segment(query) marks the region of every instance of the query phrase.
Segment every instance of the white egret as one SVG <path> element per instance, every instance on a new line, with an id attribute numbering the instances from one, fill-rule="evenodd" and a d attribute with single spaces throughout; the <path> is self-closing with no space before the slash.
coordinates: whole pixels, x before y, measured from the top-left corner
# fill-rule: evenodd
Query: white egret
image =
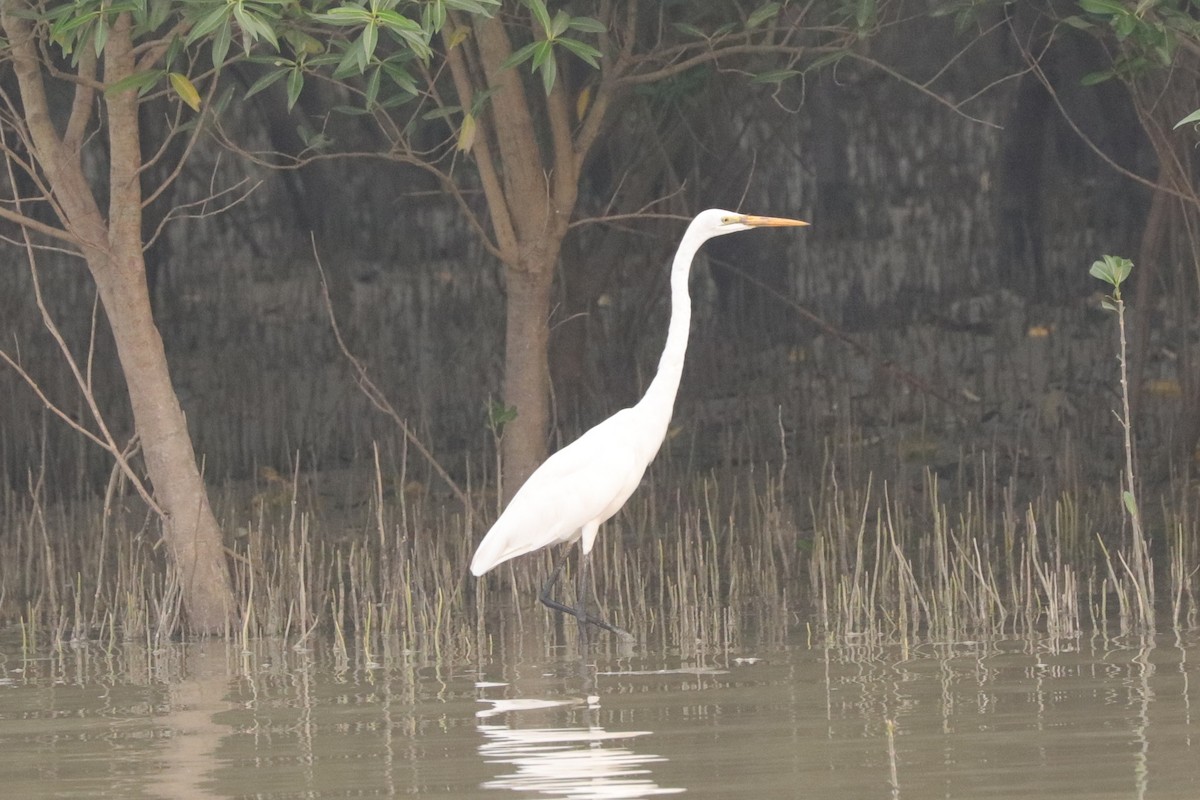
<path id="1" fill-rule="evenodd" d="M 507 560 L 551 545 L 579 540 L 581 553 L 577 605 L 574 609 L 551 598 L 549 593 L 565 562 L 565 550 L 542 588 L 539 599 L 545 606 L 576 616 L 582 637 L 586 623 L 617 633 L 616 627 L 586 613 L 588 559 L 601 524 L 613 516 L 633 493 L 664 440 L 681 377 L 689 333 L 691 310 L 688 281 L 694 256 L 703 243 L 713 237 L 760 227 L 807 226 L 807 221 L 750 215 L 712 208 L 697 215 L 686 230 L 674 258 L 671 275 L 671 314 L 666 342 L 656 374 L 643 398 L 635 405 L 617 412 L 548 458 L 521 487 L 478 546 L 469 569 L 479 577 Z"/>

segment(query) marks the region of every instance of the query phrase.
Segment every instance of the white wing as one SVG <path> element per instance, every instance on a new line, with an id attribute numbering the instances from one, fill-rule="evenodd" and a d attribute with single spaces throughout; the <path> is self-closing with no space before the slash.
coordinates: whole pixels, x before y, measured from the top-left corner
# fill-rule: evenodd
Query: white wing
<path id="1" fill-rule="evenodd" d="M 636 416 L 631 409 L 625 409 L 596 426 L 566 447 L 553 454 L 531 475 L 481 542 L 471 563 L 471 572 L 477 576 L 512 558 L 557 543 L 575 540 L 583 526 L 590 522 L 600 524 L 616 513 L 636 488 L 649 462 L 637 440 Z"/>

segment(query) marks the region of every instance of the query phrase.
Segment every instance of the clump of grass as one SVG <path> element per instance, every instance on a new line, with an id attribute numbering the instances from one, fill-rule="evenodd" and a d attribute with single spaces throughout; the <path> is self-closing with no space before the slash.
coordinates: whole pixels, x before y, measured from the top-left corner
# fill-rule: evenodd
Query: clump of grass
<path id="1" fill-rule="evenodd" d="M 940 500 L 938 478 L 928 471 L 921 504 L 901 504 L 886 486 L 875 492 L 871 484 L 855 494 L 832 491 L 824 505 L 814 506 L 815 541 L 810 566 L 810 584 L 819 626 L 834 640 L 896 641 L 906 645 L 922 639 L 953 640 L 1042 631 L 1054 636 L 1077 636 L 1083 629 L 1087 576 L 1098 567 L 1079 542 L 1084 541 L 1075 497 L 1043 498 L 1019 508 L 1011 485 L 992 495 L 973 488 L 956 515 Z"/>
<path id="2" fill-rule="evenodd" d="M 1078 489 L 1028 494 L 1015 477 L 999 478 L 992 455 L 964 454 L 956 473 L 976 477 L 953 484 L 927 469 L 917 484 L 857 475 L 853 455 L 830 445 L 822 467 L 808 470 L 767 466 L 688 476 L 657 464 L 645 489 L 608 525 L 598 541 L 593 585 L 604 616 L 631 630 L 645 646 L 696 658 L 757 643 L 782 642 L 799 627 L 840 643 L 948 641 L 1037 632 L 1063 638 L 1135 623 L 1130 578 L 1115 568 L 1129 561 L 1127 544 L 1095 532 L 1120 529 L 1120 520 L 1102 494 Z M 484 526 L 456 501 L 409 479 L 401 449 L 398 462 L 378 449 L 339 476 L 293 468 L 288 478 L 268 476 L 264 485 L 231 485 L 217 498 L 218 513 L 237 534 L 229 542 L 240 612 L 230 638 L 246 652 L 262 636 L 307 649 L 319 636 L 349 668 L 400 654 L 471 660 L 489 652 L 496 637 L 518 637 L 532 627 L 552 634 L 538 640 L 573 647 L 573 622 L 542 610 L 535 597 L 553 556 L 549 552 L 511 562 L 479 582 L 467 576 L 466 565 Z M 30 641 L 143 642 L 152 647 L 181 631 L 179 593 L 155 545 L 154 518 L 117 487 L 106 500 L 86 495 L 50 504 L 34 478 L 27 491 L 4 494 L 0 567 L 0 620 L 21 623 Z M 1183 498 L 1163 501 L 1161 529 L 1174 532 L 1169 558 L 1172 621 L 1196 624 L 1196 518 Z M 489 500 L 467 488 L 472 507 L 484 508 Z M 574 575 L 567 571 L 561 591 L 571 597 Z M 622 647 L 601 637 L 598 647 Z"/>

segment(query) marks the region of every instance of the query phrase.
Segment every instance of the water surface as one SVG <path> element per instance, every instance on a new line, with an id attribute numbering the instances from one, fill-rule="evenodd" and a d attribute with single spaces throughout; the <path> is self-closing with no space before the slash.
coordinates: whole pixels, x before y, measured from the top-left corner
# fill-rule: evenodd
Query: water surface
<path id="1" fill-rule="evenodd" d="M 0 795 L 7 797 L 333 798 L 414 794 L 469 798 L 631 798 L 683 793 L 692 797 L 933 798 L 1200 798 L 1200 727 L 1194 714 L 1200 635 L 1193 632 L 1145 638 L 1011 639 L 901 647 L 825 647 L 802 640 L 768 648 L 745 647 L 693 657 L 632 647 L 595 654 L 582 665 L 572 652 L 528 638 L 503 645 L 486 657 L 439 661 L 416 652 L 339 658 L 324 644 L 297 650 L 281 642 L 261 642 L 245 653 L 220 643 L 181 644 L 164 648 L 67 646 L 26 658 L 18 645 L 0 646 Z"/>

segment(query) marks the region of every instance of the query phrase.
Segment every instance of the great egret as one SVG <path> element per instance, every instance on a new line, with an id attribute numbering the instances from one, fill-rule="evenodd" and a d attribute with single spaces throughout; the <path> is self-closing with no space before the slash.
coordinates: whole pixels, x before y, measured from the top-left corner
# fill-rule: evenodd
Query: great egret
<path id="1" fill-rule="evenodd" d="M 688 280 L 693 258 L 703 243 L 713 237 L 760 227 L 807 226 L 807 222 L 791 219 L 748 215 L 712 208 L 697 215 L 686 230 L 674 258 L 671 275 L 671 316 L 665 345 L 656 374 L 643 398 L 635 405 L 617 412 L 548 458 L 521 487 L 478 546 L 469 569 L 477 577 L 513 558 L 557 543 L 581 542 L 577 605 L 574 609 L 551 598 L 549 594 L 565 563 L 565 550 L 541 590 L 539 600 L 552 609 L 574 615 L 579 622 L 581 637 L 587 623 L 619 634 L 619 629 L 586 612 L 588 558 L 601 524 L 614 515 L 633 493 L 665 438 L 681 376 L 690 326 L 691 308 Z"/>

